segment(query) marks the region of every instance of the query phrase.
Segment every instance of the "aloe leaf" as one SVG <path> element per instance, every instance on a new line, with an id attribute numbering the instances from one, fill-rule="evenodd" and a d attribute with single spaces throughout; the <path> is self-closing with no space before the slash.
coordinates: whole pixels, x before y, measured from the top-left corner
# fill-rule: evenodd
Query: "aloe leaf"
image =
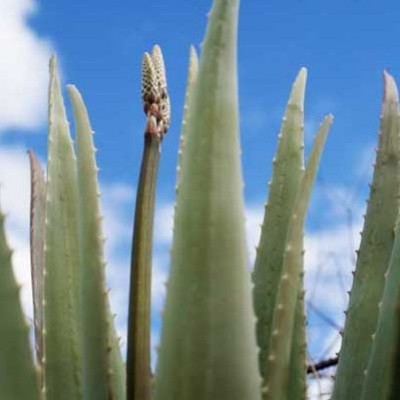
<path id="1" fill-rule="evenodd" d="M 0 325 L 0 398 L 12 400 L 39 400 L 40 396 L 38 373 L 33 360 L 30 347 L 29 334 L 29 326 L 23 314 L 20 299 L 20 289 L 15 280 L 11 262 L 12 252 L 8 246 L 4 230 L 4 214 L 0 213 L 0 314 L 2 323 Z"/>
<path id="2" fill-rule="evenodd" d="M 211 399 L 250 400 L 259 399 L 260 378 L 257 368 L 254 320 L 251 302 L 251 290 L 244 230 L 244 211 L 238 127 L 236 47 L 238 0 L 215 0 L 211 13 L 196 82 L 193 89 L 187 122 L 187 130 L 176 211 L 170 273 L 156 379 L 155 400 L 184 399 Z"/>
<path id="3" fill-rule="evenodd" d="M 110 384 L 111 389 L 109 394 L 109 398 L 113 400 L 126 400 L 126 371 L 125 364 L 121 356 L 120 341 L 115 328 L 115 322 L 114 316 L 111 312 L 109 301 L 107 305 L 108 321 L 109 343 L 109 347 L 108 349 L 110 353 L 110 368 L 109 372 Z"/>
<path id="4" fill-rule="evenodd" d="M 276 305 L 273 318 L 266 369 L 266 373 L 262 389 L 263 396 L 265 400 L 287 399 L 290 365 L 292 351 L 293 335 L 302 274 L 303 232 L 305 219 L 311 193 L 321 155 L 333 116 L 328 116 L 324 120 L 315 139 L 313 148 L 304 173 L 292 213 L 286 240 L 281 277 L 279 283 Z"/>
<path id="5" fill-rule="evenodd" d="M 347 315 L 333 395 L 333 400 L 352 400 L 360 398 L 371 345 L 371 337 L 375 331 L 378 318 L 378 304 L 381 300 L 384 286 L 384 275 L 388 267 L 393 246 L 395 223 L 399 208 L 399 201 L 398 197 L 400 186 L 399 164 L 400 158 L 400 126 L 398 96 L 395 80 L 388 74 L 384 72 L 384 90 L 379 141 L 375 167 L 357 262 Z"/>
<path id="6" fill-rule="evenodd" d="M 30 149 L 29 153 L 31 176 L 31 194 L 30 217 L 30 240 L 31 262 L 31 275 L 33 300 L 34 322 L 35 343 L 36 357 L 40 366 L 44 355 L 43 352 L 43 339 L 42 335 L 43 327 L 43 310 L 44 288 L 44 266 L 45 220 L 46 190 L 46 184 L 44 172 L 40 162 L 33 151 Z"/>
<path id="7" fill-rule="evenodd" d="M 379 304 L 379 315 L 377 327 L 371 341 L 372 347 L 367 368 L 365 372 L 366 377 L 364 382 L 361 400 L 390 399 L 393 382 L 396 361 L 395 357 L 399 355 L 399 345 L 400 341 L 399 328 L 400 271 L 400 226 L 396 232 L 396 237 L 388 270 L 385 277 L 385 285 L 382 300 Z M 398 381 L 399 377 L 397 374 L 394 381 Z"/>
<path id="8" fill-rule="evenodd" d="M 296 307 L 291 352 L 291 357 L 289 369 L 289 380 L 287 396 L 287 400 L 306 400 L 307 394 L 307 373 L 306 375 L 307 366 L 306 362 L 307 358 L 306 327 L 306 321 L 304 299 L 305 294 L 302 275 L 300 281 L 299 294 Z M 303 271 L 303 262 L 301 262 L 301 268 Z"/>
<path id="9" fill-rule="evenodd" d="M 84 398 L 91 399 L 124 399 L 125 382 L 123 374 L 119 376 L 114 374 L 123 372 L 122 360 L 109 308 L 105 279 L 105 267 L 99 198 L 100 194 L 97 176 L 98 169 L 96 164 L 92 130 L 87 111 L 81 95 L 75 86 L 69 85 L 68 90 L 72 105 L 75 123 L 77 147 L 77 162 L 79 197 L 79 230 L 81 285 L 82 302 L 81 308 L 83 339 L 83 366 Z M 116 361 L 117 365 L 112 365 L 111 360 Z"/>
<path id="10" fill-rule="evenodd" d="M 196 81 L 198 70 L 198 56 L 194 46 L 191 46 L 190 51 L 189 63 L 188 74 L 183 115 L 178 157 L 177 179 L 176 190 L 178 192 L 181 179 L 182 158 L 184 153 L 184 149 L 185 145 L 188 127 L 187 123 L 188 113 L 190 105 L 193 89 Z"/>
<path id="11" fill-rule="evenodd" d="M 388 400 L 397 400 L 400 392 L 400 381 L 398 378 L 400 375 L 400 295 L 398 295 L 395 319 L 396 339 L 395 350 L 393 356 L 393 361 L 391 371 L 391 377 L 390 394 Z"/>
<path id="12" fill-rule="evenodd" d="M 50 63 L 49 118 L 48 157 L 47 166 L 47 183 L 45 249 L 45 292 L 44 315 L 45 328 L 43 333 L 44 339 L 44 376 L 46 395 L 46 400 L 77 400 L 82 398 L 82 371 L 79 304 L 80 293 L 79 274 L 78 213 L 77 178 L 76 161 L 62 97 L 56 64 L 56 60 L 53 56 Z"/>
<path id="13" fill-rule="evenodd" d="M 278 148 L 273 165 L 273 175 L 269 187 L 269 195 L 268 202 L 265 207 L 265 213 L 261 231 L 260 241 L 258 246 L 252 278 L 254 283 L 253 294 L 254 307 L 257 319 L 256 332 L 259 349 L 259 365 L 261 374 L 265 378 L 266 363 L 269 352 L 269 345 L 272 329 L 273 316 L 276 305 L 279 282 L 281 278 L 286 237 L 294 205 L 299 188 L 304 166 L 304 97 L 307 72 L 304 67 L 299 72 L 292 89 L 279 136 Z M 301 325 L 295 331 L 297 335 L 293 352 L 296 356 L 292 363 L 294 369 L 301 363 L 301 370 L 291 375 L 297 380 L 300 373 L 305 377 L 305 357 L 298 357 L 305 352 L 296 349 L 297 344 L 304 349 L 305 338 L 304 323 L 304 313 L 303 306 L 299 303 L 296 321 Z M 294 391 L 298 393 L 300 389 L 296 384 Z M 303 392 L 306 390 L 304 382 Z"/>

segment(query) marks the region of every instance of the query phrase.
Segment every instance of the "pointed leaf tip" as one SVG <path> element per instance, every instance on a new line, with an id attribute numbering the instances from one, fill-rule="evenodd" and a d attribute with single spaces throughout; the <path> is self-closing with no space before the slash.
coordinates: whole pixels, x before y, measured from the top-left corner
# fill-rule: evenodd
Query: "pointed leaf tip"
<path id="1" fill-rule="evenodd" d="M 334 120 L 334 115 L 332 113 L 328 114 L 327 116 L 325 116 L 323 124 L 325 121 L 326 120 L 328 124 L 332 123 Z"/>
<path id="2" fill-rule="evenodd" d="M 386 71 L 383 72 L 384 90 L 384 102 L 390 102 L 397 103 L 399 100 L 398 95 L 398 91 L 395 79 Z"/>
<path id="3" fill-rule="evenodd" d="M 44 274 L 45 286 L 44 302 L 45 310 L 44 328 L 46 332 L 44 339 L 45 358 L 44 375 L 46 379 L 46 391 L 49 398 L 53 398 L 56 392 L 59 399 L 78 399 L 81 388 L 81 381 L 75 372 L 81 368 L 79 326 L 79 307 L 78 303 L 79 293 L 78 252 L 79 244 L 77 236 L 76 203 L 77 196 L 76 187 L 76 162 L 62 95 L 55 57 L 50 60 L 49 109 L 49 132 L 48 141 L 47 184 L 46 217 L 48 222 L 45 226 L 45 265 L 51 265 Z M 53 300 L 59 297 L 59 293 L 64 293 L 61 301 Z M 54 365 L 63 365 L 63 368 L 54 368 Z M 61 199 L 65 201 L 56 202 L 51 199 Z M 65 384 L 66 388 L 58 389 Z"/>
<path id="4" fill-rule="evenodd" d="M 316 137 L 320 136 L 325 138 L 320 140 L 325 141 L 327 136 L 328 136 L 331 124 L 333 123 L 334 118 L 333 114 L 330 113 L 324 117 L 319 127 L 318 133 L 317 133 Z"/>
<path id="5" fill-rule="evenodd" d="M 307 69 L 303 67 L 299 71 L 294 83 L 293 83 L 291 95 L 291 99 L 292 103 L 299 106 L 303 109 L 304 99 L 305 95 L 305 91 L 307 79 Z"/>
<path id="6" fill-rule="evenodd" d="M 307 79 L 308 71 L 306 67 L 302 67 L 299 72 L 298 74 L 298 78 L 296 79 L 301 79 L 305 80 Z"/>
<path id="7" fill-rule="evenodd" d="M 197 56 L 197 51 L 195 45 L 191 44 L 190 47 L 190 52 L 191 56 Z"/>
<path id="8" fill-rule="evenodd" d="M 49 61 L 49 66 L 50 74 L 56 70 L 57 66 L 57 58 L 55 54 L 52 54 Z"/>
<path id="9" fill-rule="evenodd" d="M 69 84 L 67 85 L 66 85 L 68 92 L 77 91 L 78 91 L 77 87 L 73 84 Z"/>
<path id="10" fill-rule="evenodd" d="M 83 104 L 83 100 L 80 92 L 76 86 L 72 84 L 68 84 L 67 87 L 68 94 L 73 102 L 73 100 L 75 100 L 79 101 Z"/>

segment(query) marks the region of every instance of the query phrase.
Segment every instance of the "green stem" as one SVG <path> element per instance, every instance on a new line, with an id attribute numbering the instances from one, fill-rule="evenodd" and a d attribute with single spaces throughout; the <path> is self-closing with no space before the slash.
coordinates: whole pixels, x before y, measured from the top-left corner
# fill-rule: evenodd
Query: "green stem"
<path id="1" fill-rule="evenodd" d="M 127 400 L 149 400 L 151 391 L 150 335 L 151 301 L 151 275 L 154 208 L 157 174 L 160 155 L 160 139 L 155 135 L 146 133 L 136 203 L 131 264 L 130 300 L 129 305 L 128 330 L 127 375 Z"/>

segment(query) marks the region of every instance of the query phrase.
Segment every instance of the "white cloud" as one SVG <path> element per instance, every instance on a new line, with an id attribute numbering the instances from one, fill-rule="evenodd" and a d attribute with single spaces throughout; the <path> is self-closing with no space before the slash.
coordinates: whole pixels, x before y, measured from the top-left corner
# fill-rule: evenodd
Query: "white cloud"
<path id="1" fill-rule="evenodd" d="M 309 382 L 308 391 L 308 400 L 326 400 L 330 399 L 332 392 L 334 380 L 329 376 L 318 376 L 312 379 L 309 379 L 308 384 Z"/>
<path id="2" fill-rule="evenodd" d="M 106 240 L 106 250 L 107 258 L 112 257 L 117 247 L 123 244 L 123 241 L 131 240 L 133 222 L 130 214 L 133 206 L 135 192 L 133 188 L 125 184 L 116 182 L 111 184 L 101 184 L 101 197 L 102 209 L 104 216 L 104 220 L 103 229 Z"/>
<path id="3" fill-rule="evenodd" d="M 367 177 L 369 182 L 371 181 L 373 170 L 373 166 L 375 161 L 376 155 L 376 143 L 372 142 L 366 145 L 357 152 L 358 158 L 357 162 L 354 164 L 356 165 L 355 174 L 358 179 L 363 180 Z"/>
<path id="4" fill-rule="evenodd" d="M 52 47 L 48 40 L 41 39 L 29 25 L 28 20 L 36 11 L 37 3 L 33 0 L 0 0 L 0 88 L 0 131 L 12 128 L 34 129 L 44 121 L 46 114 L 48 71 L 48 62 Z"/>
<path id="5" fill-rule="evenodd" d="M 173 228 L 174 204 L 170 203 L 171 204 L 157 204 L 155 214 L 154 239 L 155 243 L 158 245 L 169 245 L 171 244 Z"/>
<path id="6" fill-rule="evenodd" d="M 261 231 L 261 225 L 263 220 L 264 212 L 264 207 L 261 205 L 253 204 L 246 208 L 246 226 L 247 242 L 249 251 L 250 261 L 251 265 L 253 265 L 256 254 L 256 247 L 258 244 Z"/>

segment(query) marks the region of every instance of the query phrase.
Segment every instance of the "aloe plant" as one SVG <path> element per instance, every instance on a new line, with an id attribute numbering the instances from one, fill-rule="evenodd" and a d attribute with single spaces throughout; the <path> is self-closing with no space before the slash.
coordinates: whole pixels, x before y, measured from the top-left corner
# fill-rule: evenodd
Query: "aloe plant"
<path id="1" fill-rule="evenodd" d="M 169 126 L 170 108 L 163 57 L 159 46 L 143 56 L 142 99 L 145 114 L 143 155 L 138 187 L 133 238 L 126 366 L 121 355 L 107 293 L 98 179 L 92 128 L 82 96 L 74 85 L 68 87 L 73 113 L 76 143 L 71 139 L 55 58 L 50 63 L 48 158 L 46 175 L 33 151 L 29 152 L 31 167 L 31 266 L 34 318 L 34 358 L 29 344 L 29 328 L 23 316 L 4 229 L 4 215 L 0 213 L 0 314 L 5 322 L 0 325 L 0 398 L 10 400 L 102 400 L 212 400 L 305 400 L 307 387 L 306 372 L 317 367 L 306 364 L 306 343 L 303 278 L 304 227 L 309 202 L 320 159 L 332 120 L 331 114 L 325 117 L 317 133 L 309 158 L 304 166 L 304 101 L 307 71 L 301 69 L 293 85 L 281 128 L 254 268 L 250 276 L 244 228 L 245 219 L 240 151 L 236 55 L 239 0 L 215 0 L 199 60 L 195 49 L 191 48 L 178 161 L 175 213 L 171 265 L 157 368 L 153 377 L 150 365 L 150 324 L 153 221 L 160 147 Z M 397 90 L 394 79 L 385 72 L 381 125 L 376 164 L 357 263 L 333 395 L 334 399 L 386 400 L 398 398 L 398 374 L 400 363 L 400 277 L 398 268 L 400 253 L 399 197 L 400 181 L 400 119 Z"/>

